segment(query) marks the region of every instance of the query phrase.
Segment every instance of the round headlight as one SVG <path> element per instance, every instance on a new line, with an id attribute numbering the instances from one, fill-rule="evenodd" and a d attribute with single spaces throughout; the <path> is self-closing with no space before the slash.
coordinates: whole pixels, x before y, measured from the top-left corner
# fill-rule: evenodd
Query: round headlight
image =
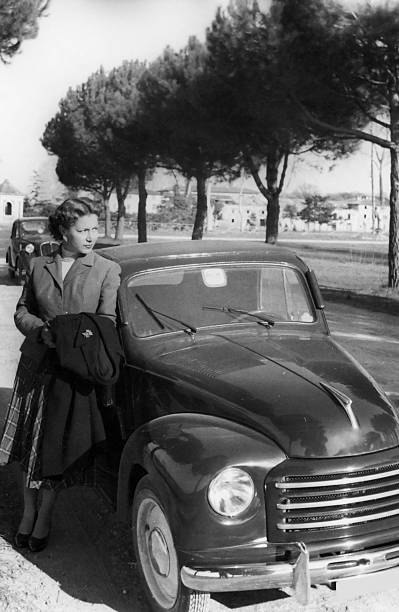
<path id="1" fill-rule="evenodd" d="M 34 245 L 32 243 L 28 243 L 25 247 L 25 251 L 29 254 L 32 254 L 34 251 Z"/>
<path id="2" fill-rule="evenodd" d="M 240 468 L 227 468 L 218 474 L 211 482 L 208 488 L 208 500 L 213 510 L 219 514 L 225 516 L 234 517 L 245 511 L 251 503 L 255 494 L 255 489 L 253 481 L 249 474 Z"/>

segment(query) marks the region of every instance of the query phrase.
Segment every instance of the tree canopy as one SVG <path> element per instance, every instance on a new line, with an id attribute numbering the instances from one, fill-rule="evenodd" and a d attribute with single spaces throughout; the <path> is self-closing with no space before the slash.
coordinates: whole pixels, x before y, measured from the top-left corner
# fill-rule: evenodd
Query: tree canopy
<path id="1" fill-rule="evenodd" d="M 39 18 L 42 16 L 49 5 L 50 0 L 2 0 L 0 7 L 0 60 L 6 64 L 15 54 L 19 50 L 23 40 L 37 37 L 39 25 L 38 26 Z"/>
<path id="2" fill-rule="evenodd" d="M 328 223 L 332 217 L 333 213 L 333 207 L 332 203 L 328 201 L 328 197 L 313 193 L 304 193 L 303 207 L 300 211 L 298 216 L 307 223 L 317 223 L 320 225 L 324 223 Z"/>
<path id="3" fill-rule="evenodd" d="M 108 74 L 101 68 L 84 83 L 75 89 L 70 89 L 65 97 L 60 101 L 58 113 L 48 123 L 42 138 L 42 142 L 46 149 L 58 156 L 57 173 L 61 181 L 69 187 L 92 190 L 100 193 L 106 205 L 113 189 L 116 190 L 118 202 L 118 219 L 115 237 L 122 238 L 125 213 L 124 203 L 133 176 L 137 170 L 137 165 L 141 163 L 140 148 L 136 150 L 119 135 L 130 122 L 136 108 L 135 85 L 144 68 L 140 62 L 124 62 L 121 66 L 114 69 Z"/>
<path id="4" fill-rule="evenodd" d="M 42 139 L 42 144 L 49 152 L 58 156 L 56 170 L 59 180 L 69 188 L 93 191 L 100 194 L 106 206 L 114 186 L 114 161 L 104 154 L 97 134 L 94 128 L 95 122 L 93 118 L 104 110 L 104 104 L 101 100 L 106 86 L 106 75 L 102 68 L 88 78 L 85 84 L 75 89 L 70 88 L 65 97 L 59 102 L 59 112 L 47 123 Z M 106 221 L 105 234 L 109 235 L 109 214 L 106 214 Z"/>
<path id="5" fill-rule="evenodd" d="M 281 47 L 280 11 L 263 12 L 255 0 L 245 2 L 232 1 L 226 11 L 219 10 L 207 34 L 210 64 L 215 76 L 216 90 L 219 94 L 214 106 L 219 112 L 219 136 L 226 145 L 236 149 L 240 156 L 240 167 L 252 175 L 257 186 L 267 200 L 266 242 L 277 242 L 280 206 L 279 197 L 283 189 L 289 156 L 312 150 L 338 156 L 348 153 L 354 147 L 310 130 L 297 106 L 281 84 L 286 65 L 286 59 Z"/>
<path id="6" fill-rule="evenodd" d="M 191 37 L 186 47 L 177 53 L 169 46 L 162 56 L 152 63 L 144 74 L 139 84 L 144 112 L 144 119 L 152 132 L 153 148 L 159 165 L 168 168 L 175 168 L 188 178 L 195 178 L 197 182 L 197 207 L 192 236 L 193 240 L 202 238 L 204 223 L 207 213 L 206 180 L 213 176 L 224 176 L 234 163 L 233 156 L 229 156 L 226 144 L 217 138 L 215 119 L 211 105 L 211 95 L 213 83 L 207 69 L 207 49 L 195 37 Z"/>
<path id="7" fill-rule="evenodd" d="M 309 0 L 305 3 L 299 0 L 275 0 L 274 4 L 280 15 L 286 65 L 284 85 L 287 93 L 301 111 L 304 121 L 315 133 L 332 135 L 343 140 L 363 140 L 371 142 L 389 150 L 391 159 L 390 192 L 390 213 L 388 286 L 397 288 L 399 284 L 399 51 L 399 7 L 396 3 L 373 6 L 368 3 L 358 6 L 355 12 L 349 12 L 333 1 Z"/>
<path id="8" fill-rule="evenodd" d="M 105 178 L 117 191 L 121 220 L 124 212 L 124 196 L 133 174 L 139 178 L 140 210 L 145 221 L 146 175 L 156 165 L 178 170 L 188 179 L 195 178 L 197 182 L 197 206 L 192 238 L 201 238 L 207 212 L 206 181 L 213 177 L 233 178 L 243 173 L 250 173 L 268 202 L 266 241 L 275 242 L 278 236 L 279 204 L 289 157 L 311 150 L 335 158 L 351 153 L 362 139 L 390 150 L 391 172 L 389 258 L 389 287 L 399 287 L 399 14 L 399 6 L 362 4 L 354 13 L 332 0 L 272 0 L 269 12 L 261 10 L 256 0 L 231 0 L 229 8 L 218 11 L 208 31 L 205 46 L 194 37 L 178 52 L 168 47 L 161 56 L 147 67 L 139 62 L 126 62 L 106 75 L 100 71 L 84 85 L 68 93 L 57 115 L 47 126 L 44 141 L 48 149 L 59 156 L 58 173 L 68 185 L 94 185 Z M 143 229 L 140 239 L 147 239 Z"/>

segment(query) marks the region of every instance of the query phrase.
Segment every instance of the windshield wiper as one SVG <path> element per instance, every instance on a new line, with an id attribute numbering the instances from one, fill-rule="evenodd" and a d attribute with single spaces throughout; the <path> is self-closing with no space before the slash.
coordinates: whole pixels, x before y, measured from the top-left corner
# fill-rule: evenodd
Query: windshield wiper
<path id="1" fill-rule="evenodd" d="M 155 314 L 156 311 L 149 306 L 141 297 L 137 292 L 135 296 L 137 299 L 145 309 L 152 317 L 160 327 L 161 329 L 165 329 L 164 325 Z"/>
<path id="2" fill-rule="evenodd" d="M 232 314 L 236 314 L 245 315 L 255 318 L 256 322 L 267 327 L 273 326 L 276 322 L 269 316 L 258 313 L 254 313 L 246 310 L 240 309 L 226 305 L 224 306 L 213 306 L 203 305 L 201 309 L 210 310 L 215 310 Z"/>
<path id="3" fill-rule="evenodd" d="M 161 329 L 165 329 L 165 325 L 160 320 L 158 317 L 159 316 L 163 317 L 175 322 L 184 327 L 181 331 L 182 331 L 190 335 L 197 333 L 197 328 L 179 319 L 167 314 L 157 310 L 148 305 L 138 293 L 134 294 L 137 299 L 157 323 Z"/>

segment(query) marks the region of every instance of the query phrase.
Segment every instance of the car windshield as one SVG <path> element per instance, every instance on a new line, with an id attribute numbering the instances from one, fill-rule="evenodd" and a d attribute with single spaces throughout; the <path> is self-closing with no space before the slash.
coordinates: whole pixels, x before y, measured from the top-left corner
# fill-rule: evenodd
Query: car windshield
<path id="1" fill-rule="evenodd" d="M 47 219 L 40 220 L 36 219 L 26 220 L 21 222 L 20 227 L 21 234 L 25 235 L 28 234 L 42 234 L 46 233 L 47 229 Z"/>
<path id="2" fill-rule="evenodd" d="M 185 266 L 151 271 L 131 277 L 127 284 L 128 320 L 135 334 L 142 337 L 182 330 L 187 326 L 198 328 L 209 326 L 235 324 L 243 322 L 270 326 L 280 322 L 311 323 L 315 321 L 315 312 L 301 274 L 296 270 L 285 265 L 265 264 L 224 264 L 191 267 Z"/>

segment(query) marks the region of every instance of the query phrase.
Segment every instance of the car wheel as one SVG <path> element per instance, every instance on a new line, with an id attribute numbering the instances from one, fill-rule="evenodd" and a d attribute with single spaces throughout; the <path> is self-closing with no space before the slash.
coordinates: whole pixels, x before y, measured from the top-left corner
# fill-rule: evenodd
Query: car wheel
<path id="1" fill-rule="evenodd" d="M 150 606 L 154 612 L 206 612 L 209 608 L 209 593 L 202 593 L 190 590 L 181 583 L 180 576 L 180 568 L 172 534 L 166 514 L 150 478 L 146 476 L 139 483 L 136 489 L 133 503 L 132 522 L 133 542 L 139 571 Z"/>
<path id="2" fill-rule="evenodd" d="M 10 250 L 8 250 L 6 254 L 6 262 L 8 265 L 8 275 L 10 279 L 14 279 L 15 277 L 15 271 L 13 267 L 12 266 L 12 260 Z"/>

